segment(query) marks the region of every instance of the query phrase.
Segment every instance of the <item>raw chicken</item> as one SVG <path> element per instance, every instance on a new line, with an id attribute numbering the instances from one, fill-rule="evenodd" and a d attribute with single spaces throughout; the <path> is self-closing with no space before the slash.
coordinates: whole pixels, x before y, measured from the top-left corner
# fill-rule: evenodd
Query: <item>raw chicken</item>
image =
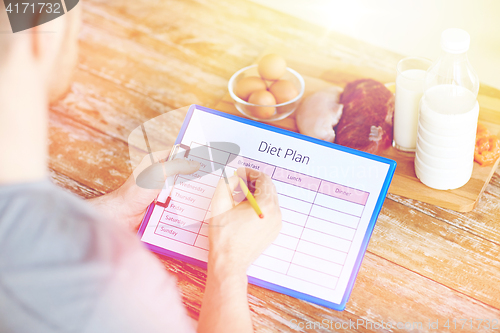
<path id="1" fill-rule="evenodd" d="M 333 128 L 340 120 L 342 113 L 343 106 L 338 102 L 341 89 L 337 87 L 331 87 L 317 92 L 305 99 L 296 112 L 296 119 L 298 128 L 300 133 L 319 139 L 331 142 L 333 142 L 335 138 L 335 132 Z"/>

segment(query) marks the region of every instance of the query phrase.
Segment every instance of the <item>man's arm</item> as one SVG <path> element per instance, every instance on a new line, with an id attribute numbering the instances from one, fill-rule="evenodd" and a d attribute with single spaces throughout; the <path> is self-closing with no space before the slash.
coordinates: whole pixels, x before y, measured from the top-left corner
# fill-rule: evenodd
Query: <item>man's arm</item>
<path id="1" fill-rule="evenodd" d="M 248 282 L 246 272 L 251 263 L 262 253 L 279 234 L 281 227 L 281 213 L 279 208 L 276 190 L 269 176 L 265 174 L 248 169 L 238 169 L 238 175 L 251 183 L 255 182 L 255 197 L 264 215 L 264 219 L 260 219 L 247 201 L 241 202 L 234 208 L 224 181 L 220 181 L 212 201 L 212 211 L 214 216 L 211 220 L 209 226 L 209 253 L 207 282 L 198 327 L 199 333 L 215 332 L 219 333 L 230 332 L 244 333 L 253 331 L 247 296 L 247 290 Z M 230 191 L 234 191 L 238 183 L 238 178 L 234 176 L 228 179 Z"/>
<path id="2" fill-rule="evenodd" d="M 224 181 L 220 182 L 215 192 L 212 202 L 213 217 L 209 225 L 209 240 L 210 244 L 207 279 L 198 328 L 199 333 L 215 332 L 219 333 L 230 332 L 244 333 L 253 331 L 251 316 L 248 304 L 247 291 L 248 281 L 246 272 L 251 263 L 262 253 L 277 236 L 281 228 L 281 216 L 275 187 L 268 175 L 248 169 L 239 169 L 237 174 L 251 183 L 255 183 L 255 197 L 265 216 L 261 220 L 247 201 L 241 202 L 235 206 Z M 131 176 L 123 186 L 111 193 L 89 201 L 104 213 L 114 212 L 115 216 L 125 223 L 129 229 L 136 230 L 147 206 L 160 191 L 140 188 Z M 200 167 L 183 160 L 175 160 L 165 163 L 165 170 L 169 170 L 168 175 L 179 173 L 188 174 L 196 171 Z M 234 191 L 238 185 L 239 179 L 234 176 L 229 178 L 229 191 Z"/>
<path id="3" fill-rule="evenodd" d="M 242 333 L 253 332 L 252 320 L 251 319 L 247 296 L 247 288 L 248 282 L 246 272 L 234 272 L 224 263 L 224 258 L 220 258 L 220 262 L 209 261 L 207 280 L 198 326 L 198 333 L 215 332 L 221 333 L 228 332 L 235 332 Z"/>

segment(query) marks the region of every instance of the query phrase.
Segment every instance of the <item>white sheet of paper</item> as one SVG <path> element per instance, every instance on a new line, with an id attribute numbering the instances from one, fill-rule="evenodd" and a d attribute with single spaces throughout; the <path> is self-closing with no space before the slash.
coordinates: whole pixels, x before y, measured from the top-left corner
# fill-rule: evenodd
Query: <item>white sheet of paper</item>
<path id="1" fill-rule="evenodd" d="M 156 205 L 142 237 L 142 241 L 206 262 L 208 253 L 208 233 L 211 199 L 224 167 L 228 177 L 239 167 L 250 167 L 271 175 L 278 192 L 280 206 L 282 211 L 283 227 L 278 237 L 247 271 L 250 276 L 338 304 L 344 295 L 370 221 L 389 169 L 388 164 L 256 127 L 195 109 L 181 143 L 192 148 L 188 158 L 201 163 L 201 169 L 193 175 L 177 177 L 172 191 L 170 203 L 166 209 Z M 210 157 L 193 148 L 203 146 L 210 142 L 230 142 L 238 144 L 241 150 L 237 157 L 226 151 L 218 151 Z"/>

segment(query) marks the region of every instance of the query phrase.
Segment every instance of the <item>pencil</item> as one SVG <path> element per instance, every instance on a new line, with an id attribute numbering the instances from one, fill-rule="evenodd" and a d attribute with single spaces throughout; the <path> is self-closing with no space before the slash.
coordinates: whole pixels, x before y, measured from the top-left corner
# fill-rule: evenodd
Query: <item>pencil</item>
<path id="1" fill-rule="evenodd" d="M 225 169 L 222 169 L 222 174 L 226 184 L 226 189 L 228 190 L 229 196 L 231 199 L 232 203 L 232 207 L 236 206 L 235 205 L 234 199 L 232 195 L 232 191 L 230 190 L 229 183 L 227 176 L 225 172 Z"/>
<path id="2" fill-rule="evenodd" d="M 253 208 L 261 220 L 264 216 L 254 197 L 246 185 L 242 178 L 237 175 L 237 172 L 233 173 L 238 177 L 239 181 L 240 187 L 245 193 L 245 195 L 250 204 Z"/>

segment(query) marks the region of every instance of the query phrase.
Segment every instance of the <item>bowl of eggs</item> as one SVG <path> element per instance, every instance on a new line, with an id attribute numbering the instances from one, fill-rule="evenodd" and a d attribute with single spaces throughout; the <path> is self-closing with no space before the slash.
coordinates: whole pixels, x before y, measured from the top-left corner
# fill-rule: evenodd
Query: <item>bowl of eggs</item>
<path id="1" fill-rule="evenodd" d="M 283 119 L 287 117 L 295 111 L 303 95 L 305 86 L 302 76 L 294 70 L 287 67 L 286 62 L 281 56 L 274 54 L 268 54 L 261 59 L 258 64 L 253 65 L 243 68 L 235 73 L 229 80 L 228 89 L 238 111 L 249 118 L 261 121 L 274 121 Z"/>

